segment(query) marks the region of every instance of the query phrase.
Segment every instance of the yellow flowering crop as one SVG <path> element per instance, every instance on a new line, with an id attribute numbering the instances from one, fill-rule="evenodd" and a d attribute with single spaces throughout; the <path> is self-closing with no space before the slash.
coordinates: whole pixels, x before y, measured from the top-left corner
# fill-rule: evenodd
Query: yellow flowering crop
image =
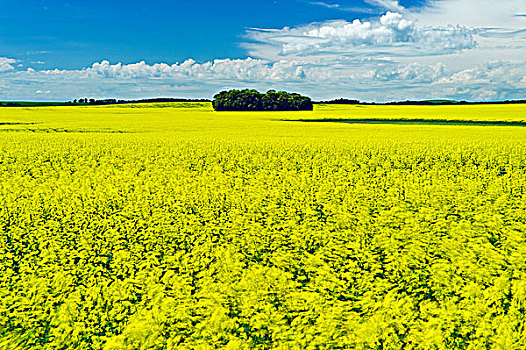
<path id="1" fill-rule="evenodd" d="M 440 106 L 316 106 L 313 112 L 213 112 L 209 104 L 172 104 L 89 107 L 0 108 L 0 349 L 525 349 L 526 341 L 526 127 L 505 125 L 454 125 L 410 123 L 346 123 L 298 121 L 328 119 L 458 120 L 519 122 L 526 121 L 526 105 Z"/>

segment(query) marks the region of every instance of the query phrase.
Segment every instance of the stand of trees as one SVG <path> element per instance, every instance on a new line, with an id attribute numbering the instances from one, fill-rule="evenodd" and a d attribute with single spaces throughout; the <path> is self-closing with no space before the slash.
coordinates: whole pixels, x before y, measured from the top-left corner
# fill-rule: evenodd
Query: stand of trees
<path id="1" fill-rule="evenodd" d="M 360 101 L 355 99 L 339 98 L 340 99 L 336 99 L 328 101 L 321 101 L 315 103 L 324 104 L 361 104 L 361 102 Z"/>
<path id="2" fill-rule="evenodd" d="M 255 90 L 246 89 L 244 90 L 236 90 L 222 91 L 214 96 L 213 106 L 216 111 L 288 111 L 313 110 L 313 104 L 311 98 L 295 93 L 289 93 L 282 91 L 269 90 L 265 95 Z"/>
<path id="3" fill-rule="evenodd" d="M 100 100 L 84 98 L 85 99 L 76 99 L 72 101 L 66 102 L 66 104 L 81 104 L 98 105 L 121 104 L 126 104 L 149 103 L 156 103 L 179 102 L 211 102 L 207 99 L 196 99 L 174 98 L 157 98 L 134 100 L 128 100 L 106 99 L 102 99 Z"/>

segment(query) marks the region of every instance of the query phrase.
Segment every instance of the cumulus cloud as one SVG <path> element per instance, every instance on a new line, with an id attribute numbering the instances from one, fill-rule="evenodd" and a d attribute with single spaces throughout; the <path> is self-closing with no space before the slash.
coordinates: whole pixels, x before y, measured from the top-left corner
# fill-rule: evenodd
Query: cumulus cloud
<path id="1" fill-rule="evenodd" d="M 301 26 L 267 30 L 249 30 L 246 36 L 251 42 L 244 44 L 251 56 L 270 60 L 295 59 L 299 57 L 328 56 L 348 55 L 354 57 L 387 57 L 408 63 L 408 58 L 418 61 L 434 62 L 432 56 L 441 56 L 441 60 L 455 65 L 455 69 L 460 69 L 469 64 L 480 64 L 486 61 L 500 60 L 503 56 L 513 60 L 521 60 L 526 49 L 526 2 L 522 0 L 511 0 L 504 2 L 497 2 L 490 0 L 429 0 L 419 7 L 404 8 L 396 0 L 366 0 L 370 4 L 390 11 L 382 16 L 368 19 L 351 19 L 309 24 Z M 455 58 L 455 62 L 451 62 L 450 56 L 461 54 L 462 59 Z"/>
<path id="2" fill-rule="evenodd" d="M 482 65 L 473 68 L 460 71 L 439 80 L 438 83 L 447 83 L 461 86 L 472 85 L 482 85 L 500 87 L 506 86 L 511 87 L 517 87 L 526 88 L 526 66 L 524 62 L 516 62 L 496 61 L 494 62 L 488 62 Z"/>
<path id="3" fill-rule="evenodd" d="M 280 30 L 269 31 L 253 30 L 248 32 L 247 37 L 256 43 L 246 45 L 252 55 L 271 59 L 302 56 L 327 55 L 339 55 L 344 54 L 356 56 L 416 56 L 446 54 L 474 48 L 477 44 L 473 37 L 474 31 L 464 26 L 456 25 L 449 25 L 442 27 L 419 26 L 413 21 L 406 18 L 400 13 L 388 12 L 377 20 L 363 21 L 356 19 L 350 22 L 344 20 L 313 24 L 292 28 L 286 27 Z"/>
<path id="4" fill-rule="evenodd" d="M 391 81 L 419 82 L 426 83 L 433 83 L 445 78 L 447 74 L 446 68 L 444 64 L 439 63 L 432 65 L 423 65 L 415 63 L 405 65 L 398 65 L 394 67 L 384 68 L 377 69 L 374 73 L 374 77 L 378 80 Z"/>
<path id="5" fill-rule="evenodd" d="M 18 62 L 17 61 L 17 60 L 11 58 L 1 57 L 0 58 L 0 72 L 3 72 L 15 69 L 16 68 L 12 65 Z"/>
<path id="6" fill-rule="evenodd" d="M 199 79 L 220 81 L 225 80 L 240 81 L 281 80 L 292 81 L 303 78 L 303 74 L 298 70 L 299 67 L 289 62 L 277 62 L 270 64 L 265 60 L 249 58 L 245 59 L 223 59 L 199 63 L 192 59 L 179 63 L 172 64 L 160 63 L 149 65 L 144 62 L 125 65 L 121 63 L 113 64 L 106 60 L 94 63 L 91 67 L 80 70 L 52 70 L 32 71 L 33 74 L 52 76 L 60 76 L 64 78 L 83 79 L 123 79 L 127 80 L 140 79 L 147 79 L 153 81 L 157 79 L 172 79 L 176 81 L 194 81 Z"/>
<path id="7" fill-rule="evenodd" d="M 397 0 L 364 0 L 370 5 L 387 11 L 384 15 L 367 19 L 341 20 L 268 30 L 250 30 L 246 37 L 252 41 L 245 46 L 251 55 L 271 61 L 319 60 L 316 69 L 306 69 L 306 77 L 336 76 L 331 88 L 347 86 L 360 95 L 362 89 L 382 100 L 399 97 L 416 98 L 416 96 L 470 99 L 525 99 L 526 65 L 523 58 L 526 46 L 526 2 L 522 0 L 511 0 L 504 2 L 485 0 L 428 0 L 420 7 L 404 8 Z M 361 68 L 357 68 L 350 62 L 340 64 L 328 63 L 331 59 L 342 58 L 369 58 L 370 62 L 361 62 Z M 384 96 L 379 97 L 376 91 L 384 91 Z M 354 83 L 346 83 L 344 77 L 351 79 Z M 327 69 L 321 61 L 329 65 Z"/>
<path id="8" fill-rule="evenodd" d="M 526 1 L 521 0 L 494 1 L 490 0 L 436 0 L 427 2 L 425 6 L 412 13 L 413 17 L 418 19 L 419 23 L 428 26 L 439 26 L 448 23 L 455 23 L 476 29 L 475 39 L 478 43 L 478 47 L 472 54 L 464 55 L 463 60 L 458 60 L 460 66 L 463 62 L 480 64 L 484 62 L 499 60 L 503 58 L 511 60 L 522 60 L 526 51 L 526 18 L 518 15 L 526 11 Z"/>
<path id="9" fill-rule="evenodd" d="M 308 78 L 306 72 L 309 68 L 300 62 L 269 62 L 259 59 L 249 58 L 245 59 L 229 59 L 217 60 L 200 63 L 190 59 L 176 64 L 159 63 L 150 65 L 142 62 L 132 64 L 112 63 L 105 60 L 80 70 L 38 70 L 31 68 L 1 73 L 5 86 L 0 84 L 0 99 L 20 98 L 31 99 L 36 93 L 40 95 L 51 91 L 50 97 L 61 100 L 89 96 L 95 98 L 143 98 L 155 96 L 208 97 L 225 88 L 243 88 L 247 87 L 274 88 L 284 88 L 295 90 L 292 86 L 299 85 Z"/>
<path id="10" fill-rule="evenodd" d="M 218 91 L 227 88 L 283 89 L 305 93 L 316 99 L 324 99 L 344 96 L 367 100 L 386 101 L 390 100 L 436 98 L 481 99 L 514 99 L 523 98 L 526 92 L 526 61 L 497 61 L 462 70 L 452 70 L 442 63 L 427 64 L 415 63 L 406 64 L 390 60 L 351 58 L 342 57 L 273 61 L 249 58 L 242 60 L 218 60 L 201 63 L 191 60 L 176 64 L 159 63 L 150 65 L 143 62 L 132 64 L 111 63 L 107 61 L 101 61 L 81 70 L 42 70 L 8 71 L 1 73 L 10 86 L 0 87 L 0 98 L 4 99 L 15 94 L 23 98 L 30 98 L 35 95 L 35 91 L 57 99 L 70 99 L 87 96 L 95 98 L 142 98 L 159 96 L 210 97 Z"/>

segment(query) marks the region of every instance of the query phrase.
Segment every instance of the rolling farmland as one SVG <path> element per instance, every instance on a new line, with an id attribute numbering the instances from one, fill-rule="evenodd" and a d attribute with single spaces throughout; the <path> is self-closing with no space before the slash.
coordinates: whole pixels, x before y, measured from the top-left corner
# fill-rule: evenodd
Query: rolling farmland
<path id="1" fill-rule="evenodd" d="M 526 349 L 526 105 L 440 106 L 363 106 L 317 105 L 313 112 L 214 112 L 208 103 L 168 103 L 143 105 L 15 108 L 0 109 L 0 349 L 248 349 L 253 348 L 308 349 Z"/>

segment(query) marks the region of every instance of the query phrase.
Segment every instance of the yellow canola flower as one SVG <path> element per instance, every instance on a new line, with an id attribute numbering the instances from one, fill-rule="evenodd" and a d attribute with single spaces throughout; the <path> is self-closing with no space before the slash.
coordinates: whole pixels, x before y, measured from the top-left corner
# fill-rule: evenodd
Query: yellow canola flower
<path id="1" fill-rule="evenodd" d="M 526 241 L 526 128 L 521 126 L 526 110 L 525 105 L 443 106 L 350 106 L 316 105 L 313 112 L 214 112 L 209 104 L 172 104 L 130 106 L 0 109 L 0 122 L 27 123 L 0 127 L 0 349 L 347 349 L 433 349 L 526 348 Z"/>

